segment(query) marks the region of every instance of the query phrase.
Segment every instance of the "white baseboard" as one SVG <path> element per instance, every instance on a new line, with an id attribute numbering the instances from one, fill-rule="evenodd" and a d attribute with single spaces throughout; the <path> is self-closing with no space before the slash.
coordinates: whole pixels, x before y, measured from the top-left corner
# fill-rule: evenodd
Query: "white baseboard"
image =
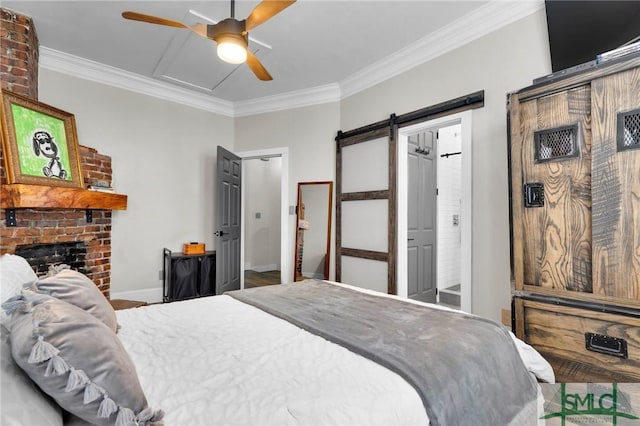
<path id="1" fill-rule="evenodd" d="M 249 269 L 253 270 L 257 272 L 264 272 L 277 270 L 279 269 L 277 264 L 270 264 L 268 265 L 259 265 L 247 267 L 244 269 Z"/>
<path id="2" fill-rule="evenodd" d="M 324 279 L 324 275 L 323 273 L 309 272 L 304 272 L 303 270 L 302 275 L 306 277 L 310 277 L 313 279 L 317 279 L 322 280 Z"/>
<path id="3" fill-rule="evenodd" d="M 155 303 L 162 302 L 162 294 L 163 296 L 162 286 L 157 288 L 150 288 L 142 290 L 138 290 L 121 292 L 115 292 L 111 293 L 110 298 L 113 299 L 123 299 L 128 300 L 143 301 L 149 303 Z"/>

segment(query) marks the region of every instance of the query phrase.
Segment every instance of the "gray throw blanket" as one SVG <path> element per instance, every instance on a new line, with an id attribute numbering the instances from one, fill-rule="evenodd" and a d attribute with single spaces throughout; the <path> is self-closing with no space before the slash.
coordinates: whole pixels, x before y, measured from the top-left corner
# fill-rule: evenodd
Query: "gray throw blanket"
<path id="1" fill-rule="evenodd" d="M 482 425 L 535 424 L 536 384 L 526 369 L 508 332 L 501 326 L 489 320 L 462 313 L 445 311 L 389 298 L 376 296 L 314 280 L 301 283 L 277 285 L 225 293 L 238 300 L 247 303 L 370 359 L 400 375 L 417 390 L 422 400 L 432 425 Z"/>

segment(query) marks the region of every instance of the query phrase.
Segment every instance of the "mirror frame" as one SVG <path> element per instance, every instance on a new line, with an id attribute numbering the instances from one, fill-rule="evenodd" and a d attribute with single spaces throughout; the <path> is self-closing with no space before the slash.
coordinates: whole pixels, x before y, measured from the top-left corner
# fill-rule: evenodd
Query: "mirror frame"
<path id="1" fill-rule="evenodd" d="M 293 282 L 296 282 L 297 278 L 298 247 L 299 241 L 299 231 L 300 209 L 302 198 L 302 189 L 304 186 L 319 185 L 328 185 L 327 230 L 324 269 L 324 279 L 329 280 L 330 258 L 331 236 L 332 210 L 333 190 L 333 181 L 310 181 L 308 182 L 298 182 L 297 193 L 295 231 L 294 261 L 293 266 Z"/>

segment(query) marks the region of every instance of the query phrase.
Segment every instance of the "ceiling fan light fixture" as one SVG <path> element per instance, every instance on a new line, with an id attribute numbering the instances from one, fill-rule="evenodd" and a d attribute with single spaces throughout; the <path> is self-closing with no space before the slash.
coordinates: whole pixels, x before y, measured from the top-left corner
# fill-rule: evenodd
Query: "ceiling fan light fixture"
<path id="1" fill-rule="evenodd" d="M 217 54 L 220 59 L 228 63 L 235 64 L 240 64 L 246 62 L 247 58 L 247 44 L 245 40 L 232 34 L 220 36 L 217 41 Z"/>

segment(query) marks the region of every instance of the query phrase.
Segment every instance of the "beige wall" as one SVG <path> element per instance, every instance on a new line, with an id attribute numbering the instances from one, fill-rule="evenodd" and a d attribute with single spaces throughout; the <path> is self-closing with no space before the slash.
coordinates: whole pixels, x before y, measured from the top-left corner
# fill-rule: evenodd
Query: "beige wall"
<path id="1" fill-rule="evenodd" d="M 205 242 L 208 249 L 213 249 L 215 216 L 214 203 L 214 184 L 216 164 L 216 145 L 233 148 L 233 119 L 192 108 L 58 73 L 41 68 L 39 79 L 39 100 L 75 114 L 79 143 L 96 149 L 101 153 L 112 157 L 114 186 L 118 192 L 128 195 L 128 210 L 113 212 L 112 237 L 112 266 L 111 293 L 136 291 L 163 286 L 157 272 L 162 269 L 162 248 L 180 251 L 184 242 L 194 241 Z"/>
<path id="2" fill-rule="evenodd" d="M 392 113 L 401 114 L 481 90 L 485 90 L 485 107 L 473 111 L 473 186 L 472 311 L 477 314 L 500 321 L 500 309 L 510 307 L 510 272 L 506 116 L 506 94 L 530 84 L 533 79 L 549 73 L 551 69 L 547 38 L 545 14 L 542 10 L 376 86 L 343 100 L 341 104 L 341 126 L 344 131 L 387 118 Z"/>

